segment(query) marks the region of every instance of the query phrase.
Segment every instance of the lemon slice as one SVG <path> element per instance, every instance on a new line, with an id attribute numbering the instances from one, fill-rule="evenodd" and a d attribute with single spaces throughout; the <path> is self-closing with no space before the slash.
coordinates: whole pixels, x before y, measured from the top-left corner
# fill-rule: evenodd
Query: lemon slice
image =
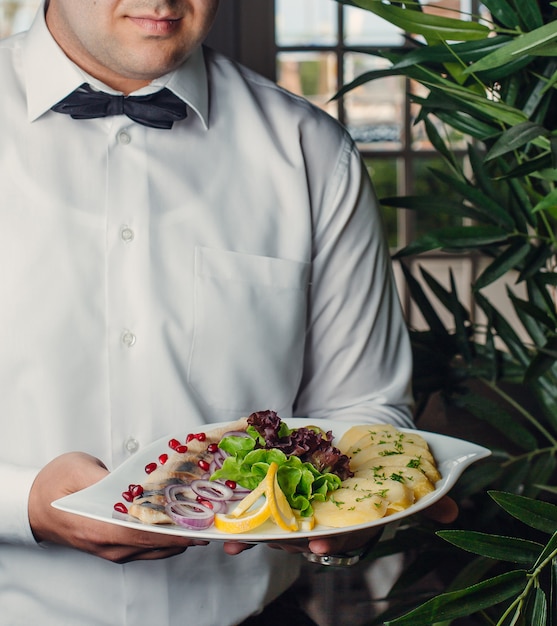
<path id="1" fill-rule="evenodd" d="M 243 533 L 255 529 L 266 521 L 271 515 L 271 509 L 269 504 L 269 500 L 265 498 L 262 504 L 252 510 L 248 510 L 245 514 L 237 516 L 230 514 L 226 514 L 220 513 L 215 515 L 214 520 L 214 526 L 219 530 L 229 533 Z"/>
<path id="2" fill-rule="evenodd" d="M 298 530 L 298 523 L 291 507 L 285 495 L 279 485 L 277 478 L 278 464 L 274 462 L 270 464 L 268 473 L 266 477 L 265 482 L 271 487 L 266 493 L 267 500 L 269 501 L 272 518 L 278 526 L 284 530 L 293 531 Z"/>
<path id="3" fill-rule="evenodd" d="M 264 495 L 267 489 L 266 479 L 263 479 L 255 489 L 248 494 L 241 500 L 238 503 L 235 507 L 229 514 L 234 517 L 239 517 L 244 513 L 263 495 Z"/>
<path id="4" fill-rule="evenodd" d="M 216 528 L 225 532 L 240 533 L 251 530 L 262 524 L 270 517 L 283 530 L 293 531 L 298 530 L 299 525 L 295 515 L 279 485 L 277 478 L 278 466 L 277 462 L 271 462 L 265 477 L 256 488 L 237 504 L 235 508 L 228 514 L 215 514 L 214 523 Z M 265 499 L 264 503 L 252 509 L 262 495 Z"/>

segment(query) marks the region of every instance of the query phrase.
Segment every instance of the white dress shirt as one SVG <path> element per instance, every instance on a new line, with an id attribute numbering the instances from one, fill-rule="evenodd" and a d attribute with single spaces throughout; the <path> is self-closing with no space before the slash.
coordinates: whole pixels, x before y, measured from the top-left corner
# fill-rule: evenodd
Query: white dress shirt
<path id="1" fill-rule="evenodd" d="M 232 420 L 257 410 L 274 409 L 284 418 L 294 415 L 409 425 L 411 355 L 372 189 L 353 142 L 338 124 L 303 100 L 210 51 L 198 49 L 181 69 L 154 83 L 152 89 L 166 85 L 189 104 L 189 116 L 169 130 L 148 129 L 123 116 L 81 121 L 49 110 L 84 81 L 84 74 L 66 58 L 47 31 L 42 8 L 29 32 L 0 42 L 0 417 L 0 476 L 4 500 L 0 522 L 0 625 L 24 626 L 172 625 L 225 626 L 238 623 L 292 583 L 298 572 L 298 557 L 262 546 L 233 557 L 225 555 L 220 544 L 192 548 L 172 559 L 118 565 L 71 549 L 35 543 L 27 518 L 27 495 L 37 471 L 59 454 L 77 449 L 97 456 L 112 470 L 158 436 L 183 436 L 208 422 Z"/>

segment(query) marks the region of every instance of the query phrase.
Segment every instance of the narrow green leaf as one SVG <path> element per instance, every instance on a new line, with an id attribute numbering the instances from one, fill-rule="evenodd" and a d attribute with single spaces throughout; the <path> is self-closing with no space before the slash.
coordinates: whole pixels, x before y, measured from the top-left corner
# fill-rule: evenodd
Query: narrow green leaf
<path id="1" fill-rule="evenodd" d="M 550 22 L 529 32 L 518 36 L 512 41 L 468 67 L 466 73 L 472 73 L 500 66 L 520 56 L 527 55 L 542 44 L 551 43 L 557 39 L 557 22 Z"/>
<path id="2" fill-rule="evenodd" d="M 485 120 L 489 120 L 513 126 L 526 120 L 526 117 L 522 111 L 514 107 L 508 105 L 500 101 L 489 100 L 484 94 L 477 94 L 467 88 L 456 85 L 447 81 L 443 81 L 438 79 L 430 81 L 425 78 L 419 80 L 422 84 L 431 90 L 437 90 L 446 97 L 455 99 L 461 110 L 468 111 L 472 114 L 480 115 Z"/>
<path id="3" fill-rule="evenodd" d="M 494 559 L 516 563 L 531 567 L 537 560 L 543 549 L 543 545 L 532 541 L 505 536 L 488 534 L 474 531 L 458 530 L 446 530 L 435 533 L 440 537 L 454 545 L 469 552 Z"/>
<path id="4" fill-rule="evenodd" d="M 469 313 L 461 303 L 458 297 L 456 282 L 451 267 L 450 272 L 450 283 L 451 287 L 450 298 L 450 305 L 449 310 L 452 311 L 455 323 L 455 336 L 460 351 L 466 362 L 471 364 L 473 356 L 470 346 L 468 330 L 466 322 L 469 322 Z"/>
<path id="5" fill-rule="evenodd" d="M 554 533 L 550 539 L 547 543 L 542 552 L 539 554 L 537 559 L 533 566 L 533 570 L 534 569 L 541 566 L 545 560 L 547 560 L 553 553 L 557 551 L 557 533 Z"/>
<path id="6" fill-rule="evenodd" d="M 430 168 L 436 177 L 456 191 L 473 204 L 477 211 L 483 214 L 489 222 L 514 231 L 515 223 L 511 216 L 505 208 L 495 200 L 486 195 L 483 191 L 473 185 L 468 181 L 457 178 L 435 168 Z"/>
<path id="7" fill-rule="evenodd" d="M 465 135 L 481 141 L 489 140 L 490 138 L 498 136 L 500 129 L 478 118 L 471 115 L 467 111 L 456 110 L 449 113 L 436 110 L 432 112 L 444 123 L 448 126 Z"/>
<path id="8" fill-rule="evenodd" d="M 414 277 L 403 262 L 401 267 L 410 291 L 411 296 L 418 307 L 429 327 L 436 336 L 445 337 L 449 334 L 444 325 L 432 306 L 419 283 Z"/>
<path id="9" fill-rule="evenodd" d="M 502 492 L 490 491 L 489 494 L 507 513 L 524 523 L 536 529 L 553 535 L 557 529 L 557 506 L 538 500 L 514 494 Z"/>
<path id="10" fill-rule="evenodd" d="M 497 191 L 490 172 L 484 163 L 484 159 L 485 157 L 474 143 L 468 143 L 468 154 L 469 160 L 474 176 L 474 182 L 483 192 L 487 196 L 494 200 L 499 201 L 500 199 L 500 195 Z"/>
<path id="11" fill-rule="evenodd" d="M 528 473 L 527 483 L 520 495 L 533 498 L 539 498 L 541 493 L 545 489 L 541 486 L 553 479 L 555 470 L 557 466 L 557 460 L 553 452 L 549 452 L 540 455 L 534 460 Z"/>
<path id="12" fill-rule="evenodd" d="M 481 215 L 479 212 L 469 208 L 460 201 L 455 201 L 437 196 L 410 196 L 390 197 L 380 198 L 380 203 L 384 206 L 407 209 L 428 215 L 455 215 L 463 217 L 473 217 L 477 218 Z"/>
<path id="13" fill-rule="evenodd" d="M 530 250 L 530 243 L 520 240 L 511 245 L 498 256 L 497 256 L 493 262 L 488 265 L 474 283 L 473 288 L 475 292 L 491 284 L 511 270 L 516 269 L 528 254 Z"/>
<path id="14" fill-rule="evenodd" d="M 511 353 L 517 360 L 521 364 L 526 367 L 529 365 L 531 358 L 528 350 L 512 326 L 500 313 L 480 292 L 476 292 L 475 297 L 476 302 L 483 311 L 488 319 L 490 325 L 496 332 L 499 337 L 505 344 Z"/>
<path id="15" fill-rule="evenodd" d="M 535 276 L 539 279 L 541 277 L 546 275 L 545 269 L 548 261 L 554 254 L 550 244 L 548 243 L 542 242 L 532 247 L 529 254 L 524 261 L 524 265 L 516 282 L 519 283 Z M 557 285 L 557 274 L 549 273 L 555 278 L 555 282 Z"/>
<path id="16" fill-rule="evenodd" d="M 543 19 L 537 2 L 529 2 L 519 1 L 517 4 L 517 8 L 523 24 L 527 30 L 531 30 L 537 28 L 543 24 Z"/>
<path id="17" fill-rule="evenodd" d="M 487 423 L 498 431 L 521 449 L 528 451 L 537 449 L 538 443 L 535 437 L 519 422 L 511 418 L 509 414 L 503 407 L 482 395 L 470 391 L 460 397 L 459 405 L 468 410 L 477 418 Z"/>
<path id="18" fill-rule="evenodd" d="M 460 168 L 457 162 L 453 151 L 449 149 L 440 134 L 435 124 L 431 121 L 429 117 L 425 117 L 424 122 L 427 136 L 435 150 L 440 154 L 454 171 L 460 174 Z"/>
<path id="19" fill-rule="evenodd" d="M 555 385 L 551 383 L 548 384 L 543 378 L 541 378 L 530 384 L 530 386 L 537 401 L 540 406 L 545 417 L 554 430 L 557 430 L 557 391 Z"/>
<path id="20" fill-rule="evenodd" d="M 512 127 L 503 133 L 487 154 L 486 160 L 490 160 L 503 155 L 509 153 L 541 136 L 547 136 L 551 133 L 542 126 L 527 120 Z"/>
<path id="21" fill-rule="evenodd" d="M 553 558 L 551 563 L 550 570 L 550 586 L 549 619 L 549 626 L 557 626 L 557 558 Z"/>
<path id="22" fill-rule="evenodd" d="M 497 604 L 515 596 L 522 591 L 527 581 L 527 573 L 522 570 L 516 570 L 498 576 L 464 589 L 439 595 L 435 597 L 416 609 L 397 619 L 385 622 L 386 626 L 430 626 L 434 623 L 443 620 L 469 616 L 477 612 Z"/>
<path id="23" fill-rule="evenodd" d="M 463 226 L 461 227 L 448 227 L 426 234 L 414 241 L 394 255 L 394 258 L 400 258 L 436 249 L 456 249 L 461 250 L 475 248 L 495 243 L 504 243 L 507 238 L 507 234 L 497 227 L 481 226 Z"/>
<path id="24" fill-rule="evenodd" d="M 545 331 L 549 328 L 553 327 L 552 321 L 547 314 L 533 303 L 527 300 L 518 299 L 508 288 L 507 293 L 511 301 L 519 319 L 533 341 L 537 346 L 541 346 L 545 343 L 546 339 Z"/>
<path id="25" fill-rule="evenodd" d="M 541 211 L 548 211 L 553 213 L 557 208 L 557 189 L 555 189 L 546 195 L 533 207 L 532 212 L 535 213 Z"/>
<path id="26" fill-rule="evenodd" d="M 526 160 L 519 165 L 509 170 L 504 174 L 498 177 L 501 180 L 512 178 L 518 178 L 539 172 L 547 168 L 553 168 L 555 164 L 554 158 L 551 152 L 548 151 L 533 158 Z"/>
<path id="27" fill-rule="evenodd" d="M 519 17 L 506 0 L 483 0 L 482 5 L 483 3 L 497 21 L 508 28 L 516 28 L 519 23 Z"/>
<path id="28" fill-rule="evenodd" d="M 491 37 L 462 43 L 448 44 L 444 42 L 438 45 L 429 45 L 418 48 L 405 53 L 399 61 L 394 64 L 393 68 L 400 69 L 419 64 L 444 66 L 445 64 L 450 63 L 457 59 L 464 64 L 475 61 L 494 51 L 510 41 L 512 41 L 512 37 L 505 35 L 498 35 Z"/>
<path id="29" fill-rule="evenodd" d="M 385 20 L 409 33 L 422 35 L 431 41 L 462 41 L 487 38 L 489 32 L 489 28 L 477 22 L 448 18 L 416 11 L 400 8 L 394 5 L 387 5 L 378 0 L 352 0 L 351 4 L 374 13 Z"/>
<path id="30" fill-rule="evenodd" d="M 469 321 L 470 317 L 469 311 L 459 302 L 457 293 L 446 290 L 425 268 L 420 267 L 420 272 L 424 280 L 439 301 L 453 316 L 457 316 L 465 320 Z M 449 270 L 451 274 L 452 276 L 452 270 Z"/>
<path id="31" fill-rule="evenodd" d="M 557 336 L 550 336 L 543 347 L 538 349 L 538 352 L 531 362 L 525 374 L 525 381 L 529 382 L 542 376 L 553 367 L 554 367 L 557 362 Z"/>
<path id="32" fill-rule="evenodd" d="M 530 594 L 526 608 L 525 617 L 528 621 L 527 624 L 539 626 L 546 626 L 547 623 L 548 611 L 547 601 L 545 592 L 540 587 L 536 587 Z"/>

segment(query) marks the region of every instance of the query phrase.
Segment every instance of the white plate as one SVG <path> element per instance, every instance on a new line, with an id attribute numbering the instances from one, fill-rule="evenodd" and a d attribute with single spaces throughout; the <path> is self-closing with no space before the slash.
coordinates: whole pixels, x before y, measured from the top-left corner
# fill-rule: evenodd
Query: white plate
<path id="1" fill-rule="evenodd" d="M 212 527 L 201 531 L 190 530 L 173 525 L 155 525 L 145 524 L 133 518 L 115 513 L 113 507 L 116 502 L 122 501 L 122 492 L 126 490 L 128 485 L 142 482 L 145 476 L 144 469 L 145 465 L 157 459 L 160 454 L 168 449 L 167 443 L 171 436 L 159 439 L 140 451 L 99 482 L 85 489 L 62 498 L 52 503 L 55 508 L 92 519 L 122 526 L 158 533 L 215 541 L 239 541 L 252 543 L 322 537 L 386 524 L 416 513 L 428 507 L 449 492 L 465 469 L 474 462 L 491 455 L 491 450 L 467 441 L 431 432 L 417 431 L 427 442 L 435 459 L 442 478 L 436 484 L 436 489 L 405 510 L 365 524 L 340 528 L 333 528 L 316 525 L 313 530 L 291 532 L 282 530 L 271 522 L 267 522 L 255 531 L 239 534 L 224 533 Z M 331 430 L 337 442 L 353 423 L 325 420 L 319 420 L 319 426 L 327 431 Z M 307 426 L 309 421 L 300 417 L 283 420 L 292 428 Z"/>

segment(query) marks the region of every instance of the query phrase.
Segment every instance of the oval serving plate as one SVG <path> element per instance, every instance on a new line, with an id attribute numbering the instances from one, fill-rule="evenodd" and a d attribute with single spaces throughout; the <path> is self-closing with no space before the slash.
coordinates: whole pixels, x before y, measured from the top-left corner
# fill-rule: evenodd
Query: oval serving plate
<path id="1" fill-rule="evenodd" d="M 259 543 L 308 539 L 335 535 L 383 525 L 402 519 L 423 510 L 447 494 L 467 467 L 473 463 L 492 454 L 489 449 L 465 440 L 426 431 L 416 431 L 426 440 L 437 463 L 441 478 L 436 484 L 435 490 L 404 510 L 367 523 L 339 528 L 334 528 L 316 525 L 311 531 L 284 531 L 268 520 L 255 531 L 238 534 L 225 533 L 213 527 L 198 531 L 190 530 L 174 525 L 153 525 L 145 524 L 131 517 L 114 512 L 114 504 L 122 499 L 121 495 L 128 485 L 141 482 L 145 476 L 144 467 L 167 449 L 167 443 L 173 435 L 159 439 L 141 450 L 96 484 L 55 501 L 51 504 L 57 509 L 99 521 L 145 531 L 211 541 L 238 541 L 248 543 Z M 318 424 L 325 431 L 332 431 L 335 441 L 339 441 L 344 432 L 357 423 L 319 419 Z M 291 429 L 306 426 L 312 421 L 302 418 L 291 418 L 283 420 Z M 222 426 L 226 424 L 206 424 L 206 431 L 212 426 Z M 408 429 L 399 428 L 404 432 L 415 432 Z"/>

